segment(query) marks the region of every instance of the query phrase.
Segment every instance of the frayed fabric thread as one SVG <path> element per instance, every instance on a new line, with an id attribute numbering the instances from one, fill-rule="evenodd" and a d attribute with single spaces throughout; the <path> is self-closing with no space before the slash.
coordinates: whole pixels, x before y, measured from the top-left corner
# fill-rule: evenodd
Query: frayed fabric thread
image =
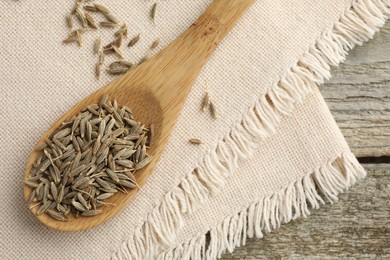
<path id="1" fill-rule="evenodd" d="M 287 223 L 300 217 L 307 217 L 310 213 L 310 208 L 317 209 L 323 204 L 327 202 L 333 203 L 338 200 L 338 195 L 352 186 L 358 180 L 363 179 L 366 175 L 365 171 L 356 159 L 353 154 L 349 152 L 345 152 L 335 159 L 328 162 L 310 173 L 306 174 L 301 178 L 269 196 L 264 197 L 252 203 L 244 209 L 237 213 L 224 219 L 222 223 L 210 229 L 207 233 L 195 238 L 171 251 L 163 252 L 158 255 L 157 259 L 169 260 L 174 259 L 213 259 L 220 258 L 224 253 L 233 252 L 234 248 L 245 245 L 247 237 L 252 238 L 254 237 L 261 238 L 266 234 L 277 228 L 283 223 Z"/>
<path id="2" fill-rule="evenodd" d="M 173 250 L 177 234 L 184 224 L 183 218 L 185 214 L 190 214 L 198 208 L 211 196 L 219 192 L 225 184 L 226 179 L 234 173 L 238 166 L 238 160 L 249 159 L 263 140 L 274 134 L 282 118 L 286 115 L 290 115 L 297 103 L 301 103 L 307 95 L 311 93 L 317 84 L 322 84 L 325 80 L 330 78 L 330 66 L 336 66 L 346 58 L 347 52 L 355 46 L 369 40 L 384 24 L 390 11 L 390 0 L 353 0 L 350 7 L 342 13 L 339 20 L 329 29 L 323 32 L 313 45 L 304 53 L 297 63 L 290 67 L 279 81 L 272 86 L 250 106 L 239 121 L 234 125 L 229 133 L 219 140 L 215 148 L 205 153 L 193 172 L 185 176 L 177 187 L 167 193 L 142 224 L 136 227 L 131 237 L 120 246 L 112 255 L 112 259 L 152 259 L 161 251 L 172 251 L 163 255 L 181 258 L 188 255 L 197 256 L 206 249 L 198 244 L 205 238 L 192 239 L 187 245 L 180 245 Z M 265 198 L 255 206 L 250 206 L 247 212 L 241 214 L 249 214 L 247 219 L 238 214 L 237 221 L 233 228 L 230 220 L 222 223 L 220 229 L 210 230 L 211 239 L 209 248 L 203 257 L 211 259 L 218 257 L 226 250 L 230 251 L 244 240 L 246 236 L 262 236 L 262 230 L 268 232 L 273 228 L 279 226 L 280 222 L 309 214 L 306 199 L 316 209 L 323 200 L 313 189 L 317 187 L 321 189 L 325 198 L 332 202 L 337 200 L 337 194 L 362 176 L 351 173 L 354 168 L 357 173 L 356 163 L 351 164 L 353 155 L 345 155 L 341 158 L 350 158 L 349 165 L 345 172 L 336 170 L 348 166 L 342 164 L 337 167 L 329 167 L 315 172 L 294 187 L 290 185 L 282 197 L 289 197 L 285 194 L 291 194 L 294 199 L 284 201 L 292 204 L 295 214 L 291 217 L 292 211 L 283 211 L 282 216 L 276 216 L 265 222 L 268 211 L 279 212 L 280 196 L 275 195 L 269 198 Z M 238 221 L 245 218 L 250 222 L 252 210 L 264 216 L 258 225 L 246 224 L 255 227 L 253 231 L 248 228 L 248 234 L 233 232 L 245 223 Z M 312 185 L 314 179 L 317 186 Z M 292 208 L 287 206 L 281 208 Z"/>

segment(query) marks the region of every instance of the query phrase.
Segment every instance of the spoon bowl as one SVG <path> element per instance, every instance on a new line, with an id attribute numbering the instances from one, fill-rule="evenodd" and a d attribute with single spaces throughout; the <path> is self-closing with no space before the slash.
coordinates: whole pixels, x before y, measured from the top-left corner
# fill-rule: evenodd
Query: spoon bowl
<path id="1" fill-rule="evenodd" d="M 201 16 L 178 38 L 157 54 L 119 78 L 98 90 L 72 108 L 54 123 L 38 142 L 37 146 L 45 142 L 63 122 L 78 114 L 81 110 L 91 104 L 97 104 L 103 95 L 107 94 L 110 100 L 116 99 L 120 106 L 125 105 L 132 109 L 136 120 L 147 126 L 151 124 L 155 124 L 155 134 L 154 141 L 148 152 L 153 158 L 148 165 L 135 173 L 135 177 L 140 187 L 144 185 L 161 155 L 192 86 L 203 66 L 218 44 L 253 2 L 253 0 L 215 0 Z M 67 222 L 57 221 L 46 214 L 36 215 L 38 207 L 30 207 L 30 211 L 43 224 L 53 229 L 61 231 L 79 231 L 89 229 L 106 221 L 122 210 L 137 193 L 139 189 L 134 189 L 126 193 L 119 192 L 105 201 L 116 206 L 101 206 L 102 213 L 91 217 L 76 217 L 69 212 Z M 27 162 L 24 179 L 27 180 L 32 168 L 33 163 L 37 160 L 40 152 L 33 151 Z M 27 202 L 32 190 L 29 186 L 24 185 L 24 197 Z"/>

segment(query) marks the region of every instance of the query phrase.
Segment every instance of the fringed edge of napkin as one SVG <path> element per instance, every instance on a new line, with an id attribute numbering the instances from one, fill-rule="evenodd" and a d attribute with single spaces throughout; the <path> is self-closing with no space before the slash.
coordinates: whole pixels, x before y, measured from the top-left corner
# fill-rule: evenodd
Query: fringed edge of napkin
<path id="1" fill-rule="evenodd" d="M 170 249 L 174 245 L 178 231 L 184 225 L 183 216 L 194 211 L 211 195 L 220 191 L 226 180 L 236 170 L 238 159 L 249 159 L 261 142 L 274 133 L 284 115 L 291 114 L 296 104 L 302 102 L 317 84 L 322 84 L 324 80 L 330 78 L 330 66 L 336 66 L 346 58 L 347 52 L 355 46 L 371 39 L 387 19 L 386 14 L 390 14 L 390 0 L 353 0 L 350 6 L 341 15 L 339 20 L 329 29 L 325 30 L 315 42 L 302 56 L 297 63 L 287 70 L 284 76 L 256 101 L 244 114 L 242 119 L 235 124 L 230 132 L 220 140 L 215 148 L 204 155 L 194 172 L 185 176 L 178 186 L 166 194 L 159 204 L 153 208 L 141 225 L 137 226 L 130 238 L 121 245 L 112 255 L 112 259 L 150 259 L 162 251 Z M 223 224 L 210 231 L 212 238 L 207 254 L 203 254 L 205 244 L 205 235 L 192 239 L 189 243 L 178 246 L 174 251 L 176 257 L 182 259 L 188 256 L 198 256 L 209 257 L 220 256 L 224 249 L 230 251 L 245 239 L 242 233 L 245 229 L 235 227 L 233 220 L 243 218 L 253 206 L 246 209 L 234 216 L 225 220 Z M 291 205 L 302 205 L 301 213 L 309 214 L 304 199 L 323 202 L 316 196 L 312 188 L 317 187 L 323 187 L 324 195 L 333 201 L 337 197 L 338 191 L 349 187 L 349 181 L 342 181 L 340 174 L 347 174 L 343 177 L 364 177 L 359 171 L 349 171 L 336 173 L 329 163 L 320 169 L 327 169 L 310 174 L 319 182 L 317 186 L 309 185 L 306 193 L 308 197 L 297 196 Z M 344 153 L 337 162 L 341 162 L 345 169 L 350 169 L 348 165 L 359 165 L 352 154 Z M 263 199 L 261 212 L 267 212 L 267 207 L 276 214 L 276 207 L 270 207 L 271 199 L 277 196 Z M 261 227 L 261 222 L 247 227 L 257 230 Z M 160 255 L 170 258 L 171 254 L 167 253 Z M 307 174 L 301 181 L 308 181 Z M 265 230 L 271 230 L 269 223 Z M 243 224 L 244 220 L 236 224 Z M 255 231 L 256 235 L 262 232 Z M 258 217 L 257 220 L 265 218 Z"/>
<path id="2" fill-rule="evenodd" d="M 211 228 L 207 233 L 194 238 L 187 243 L 179 246 L 171 251 L 167 251 L 158 255 L 157 259 L 213 259 L 220 258 L 222 254 L 229 252 L 233 252 L 234 248 L 245 245 L 247 237 L 252 239 L 255 235 L 258 238 L 262 238 L 264 233 L 268 233 L 277 228 L 283 223 L 287 223 L 300 217 L 306 217 L 311 214 L 309 208 L 318 209 L 326 200 L 332 203 L 338 201 L 338 195 L 356 183 L 356 181 L 365 177 L 366 173 L 353 154 L 349 152 L 344 152 L 337 158 L 333 160 L 329 160 L 326 164 L 311 172 L 299 179 L 269 196 L 264 197 L 252 203 L 239 212 L 231 216 L 225 218 L 223 222 L 216 226 Z"/>

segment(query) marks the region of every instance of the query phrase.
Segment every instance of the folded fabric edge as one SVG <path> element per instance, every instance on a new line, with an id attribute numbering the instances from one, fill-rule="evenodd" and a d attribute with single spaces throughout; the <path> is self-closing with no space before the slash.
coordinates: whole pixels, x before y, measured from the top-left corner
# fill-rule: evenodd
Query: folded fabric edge
<path id="1" fill-rule="evenodd" d="M 223 222 L 212 228 L 206 233 L 192 239 L 188 242 L 177 247 L 173 250 L 165 251 L 159 254 L 157 259 L 213 259 L 220 258 L 222 254 L 227 252 L 231 253 L 237 247 L 245 245 L 247 237 L 251 238 L 255 237 L 262 238 L 264 233 L 268 233 L 275 229 L 280 227 L 281 223 L 287 223 L 300 217 L 306 217 L 311 214 L 309 208 L 317 209 L 327 201 L 332 203 L 338 200 L 338 195 L 354 185 L 356 181 L 364 178 L 367 174 L 351 152 L 344 152 L 335 159 L 328 162 L 299 179 L 269 196 L 263 197 L 252 203 L 239 212 L 231 216 L 225 218 Z"/>
<path id="2" fill-rule="evenodd" d="M 292 113 L 296 104 L 301 102 L 313 89 L 318 84 L 322 84 L 324 80 L 330 78 L 330 66 L 336 66 L 346 58 L 347 52 L 355 46 L 371 39 L 387 19 L 386 14 L 390 13 L 390 0 L 353 0 L 350 5 L 341 15 L 339 20 L 329 29 L 325 30 L 296 63 L 288 69 L 283 77 L 263 94 L 249 107 L 240 120 L 236 122 L 229 133 L 218 142 L 215 148 L 207 152 L 200 161 L 194 171 L 183 178 L 179 185 L 165 195 L 147 216 L 143 223 L 136 227 L 133 233 L 112 255 L 112 259 L 150 259 L 162 251 L 172 247 L 179 229 L 183 226 L 183 216 L 196 210 L 209 196 L 220 191 L 226 180 L 237 168 L 237 160 L 250 158 L 261 142 L 273 134 L 283 117 Z M 192 249 L 188 248 L 181 256 L 187 255 Z M 221 255 L 213 251 L 208 255 L 215 256 Z M 217 251 L 224 250 L 220 245 Z"/>

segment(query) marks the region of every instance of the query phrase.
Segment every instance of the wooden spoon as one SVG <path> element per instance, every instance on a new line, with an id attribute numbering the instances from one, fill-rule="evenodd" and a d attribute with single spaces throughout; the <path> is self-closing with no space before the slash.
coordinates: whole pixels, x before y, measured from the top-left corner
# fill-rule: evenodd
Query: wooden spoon
<path id="1" fill-rule="evenodd" d="M 95 92 L 76 105 L 54 123 L 50 129 L 44 134 L 37 144 L 37 146 L 41 144 L 66 120 L 77 114 L 88 105 L 98 102 L 105 93 L 111 100 L 115 98 L 120 106 L 125 105 L 133 110 L 135 118 L 146 125 L 155 124 L 155 138 L 154 143 L 150 150 L 153 160 L 148 166 L 136 173 L 136 179 L 140 186 L 143 186 L 162 153 L 189 92 L 196 78 L 209 57 L 219 43 L 253 2 L 253 0 L 215 0 L 201 16 L 179 37 L 160 52 L 134 69 Z M 135 189 L 125 193 L 119 192 L 106 201 L 117 206 L 101 207 L 102 213 L 92 217 L 75 217 L 70 212 L 68 223 L 55 220 L 46 214 L 36 215 L 37 207 L 32 207 L 31 211 L 41 223 L 53 229 L 63 231 L 79 231 L 88 229 L 100 224 L 111 218 L 123 209 L 139 190 Z M 40 152 L 32 152 L 27 164 L 24 178 L 27 179 L 34 163 Z M 32 190 L 28 185 L 24 185 L 24 197 L 27 202 Z"/>

